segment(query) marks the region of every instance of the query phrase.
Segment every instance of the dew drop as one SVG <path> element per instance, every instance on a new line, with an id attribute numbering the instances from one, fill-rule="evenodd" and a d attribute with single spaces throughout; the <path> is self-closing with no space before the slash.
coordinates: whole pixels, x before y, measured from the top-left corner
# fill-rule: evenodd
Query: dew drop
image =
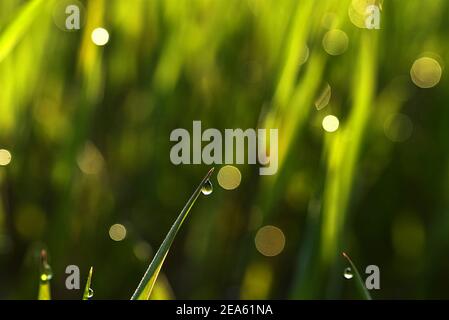
<path id="1" fill-rule="evenodd" d="M 201 191 L 204 195 L 208 195 L 212 193 L 213 189 L 213 186 L 211 182 L 209 181 L 211 180 L 207 180 L 204 184 L 201 189 Z"/>
<path id="2" fill-rule="evenodd" d="M 42 270 L 40 278 L 42 282 L 47 282 L 51 280 L 53 276 L 53 273 L 51 268 L 49 264 L 45 263 L 43 266 L 43 270 Z"/>
<path id="3" fill-rule="evenodd" d="M 53 276 L 52 268 L 51 267 L 48 263 L 48 258 L 46 250 L 42 250 L 40 254 L 41 261 L 41 265 L 40 278 L 42 282 L 47 282 L 51 280 Z"/>
<path id="4" fill-rule="evenodd" d="M 92 288 L 90 288 L 89 287 L 88 292 L 87 298 L 89 299 L 93 298 L 94 294 L 94 292 Z"/>
<path id="5" fill-rule="evenodd" d="M 350 267 L 349 267 L 345 269 L 344 272 L 344 278 L 347 279 L 352 279 L 353 277 L 353 273 Z"/>

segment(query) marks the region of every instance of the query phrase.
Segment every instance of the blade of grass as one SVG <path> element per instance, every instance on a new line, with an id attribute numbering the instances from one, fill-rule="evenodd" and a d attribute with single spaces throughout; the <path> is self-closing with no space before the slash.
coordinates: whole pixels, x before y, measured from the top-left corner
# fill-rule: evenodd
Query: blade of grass
<path id="1" fill-rule="evenodd" d="M 41 5 L 45 3 L 43 0 L 35 0 L 29 2 L 21 8 L 20 12 L 17 16 L 1 35 L 0 38 L 0 62 L 5 58 L 20 40 L 36 17 L 38 17 L 41 12 Z"/>
<path id="2" fill-rule="evenodd" d="M 154 285 L 150 298 L 150 300 L 171 300 L 175 299 L 172 289 L 166 276 L 162 273 L 158 276 L 158 277 Z"/>
<path id="3" fill-rule="evenodd" d="M 47 280 L 47 282 L 40 281 L 38 297 L 38 300 L 51 300 L 50 285 L 50 284 Z"/>
<path id="4" fill-rule="evenodd" d="M 91 286 L 91 282 L 93 271 L 93 267 L 91 267 L 89 271 L 88 277 L 86 283 L 85 289 L 83 295 L 83 300 L 90 300 L 88 299 L 92 297 L 89 294 L 89 293 Z"/>
<path id="5" fill-rule="evenodd" d="M 39 283 L 38 300 L 51 300 L 51 298 L 50 281 L 52 277 L 52 273 L 50 265 L 48 263 L 47 252 L 43 249 L 40 254 L 41 265 L 40 268 L 41 268 L 39 278 Z"/>
<path id="6" fill-rule="evenodd" d="M 186 204 L 170 229 L 161 245 L 146 271 L 142 279 L 132 297 L 131 300 L 148 300 L 151 294 L 153 287 L 163 263 L 173 242 L 175 237 L 187 215 L 201 193 L 201 190 L 203 186 L 210 178 L 215 168 L 212 168 L 204 177 Z"/>
<path id="7" fill-rule="evenodd" d="M 345 121 L 341 123 L 338 131 L 331 135 L 326 135 L 325 146 L 324 146 L 328 161 L 325 186 L 323 192 L 321 243 L 320 247 L 321 263 L 324 269 L 334 264 L 341 249 L 348 217 L 350 212 L 350 204 L 353 194 L 354 184 L 359 168 L 359 161 L 366 134 L 370 128 L 371 117 L 374 111 L 373 100 L 376 88 L 377 67 L 377 48 L 378 36 L 374 33 L 361 33 L 356 68 L 352 81 L 353 81 L 351 92 L 352 96 L 352 105 L 350 113 Z"/>
<path id="8" fill-rule="evenodd" d="M 344 258 L 346 258 L 350 265 L 355 277 L 356 283 L 357 288 L 362 296 L 367 300 L 372 300 L 372 298 L 370 294 L 364 284 L 363 279 L 362 279 L 358 270 L 355 265 L 350 258 L 344 251 L 342 254 Z"/>

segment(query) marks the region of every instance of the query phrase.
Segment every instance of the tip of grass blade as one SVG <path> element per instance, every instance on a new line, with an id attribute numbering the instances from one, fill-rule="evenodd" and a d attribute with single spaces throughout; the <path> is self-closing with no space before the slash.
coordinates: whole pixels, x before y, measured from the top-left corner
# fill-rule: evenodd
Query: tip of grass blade
<path id="1" fill-rule="evenodd" d="M 149 299 L 160 270 L 177 233 L 187 215 L 199 196 L 204 185 L 210 178 L 214 170 L 213 166 L 204 177 L 185 205 L 170 229 L 155 255 L 130 300 L 147 300 Z"/>
<path id="2" fill-rule="evenodd" d="M 93 266 L 91 266 L 89 271 L 88 276 L 86 283 L 85 289 L 83 295 L 83 300 L 89 300 L 92 296 L 90 290 L 91 292 L 91 282 L 93 271 Z"/>
<path id="3" fill-rule="evenodd" d="M 344 252 L 342 252 L 342 256 L 348 261 L 354 273 L 357 286 L 358 289 L 361 295 L 367 300 L 372 300 L 372 298 L 365 285 L 363 281 L 357 268 L 349 256 L 349 255 Z"/>
<path id="4" fill-rule="evenodd" d="M 40 268 L 39 281 L 38 300 L 50 300 L 51 296 L 50 281 L 52 277 L 52 271 L 50 266 L 48 263 L 48 255 L 46 250 L 42 249 L 40 253 Z"/>
<path id="5" fill-rule="evenodd" d="M 47 263 L 48 259 L 47 251 L 44 249 L 42 249 L 40 253 L 41 264 L 42 263 Z"/>
<path id="6" fill-rule="evenodd" d="M 206 176 L 206 178 L 210 178 L 210 177 L 214 171 L 215 168 L 213 166 L 208 172 Z"/>

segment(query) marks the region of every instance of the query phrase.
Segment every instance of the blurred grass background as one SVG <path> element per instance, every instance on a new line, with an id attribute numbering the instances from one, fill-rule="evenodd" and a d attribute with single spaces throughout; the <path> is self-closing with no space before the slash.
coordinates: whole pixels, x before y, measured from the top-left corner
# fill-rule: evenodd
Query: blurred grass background
<path id="1" fill-rule="evenodd" d="M 449 257 L 449 107 L 445 63 L 448 59 L 449 2 L 445 0 L 319 0 L 163 0 L 83 0 L 83 27 L 74 33 L 59 29 L 54 14 L 62 0 L 8 0 L 0 3 L 0 144 L 4 165 L 0 167 L 0 299 L 36 299 L 40 249 L 47 248 L 54 275 L 52 282 L 53 298 L 80 298 L 83 292 L 65 289 L 65 266 L 72 264 L 80 266 L 84 281 L 90 266 L 94 266 L 93 287 L 97 299 L 129 299 L 145 269 L 183 205 L 209 168 L 205 165 L 173 165 L 169 160 L 171 130 L 182 127 L 191 130 L 193 120 L 201 120 L 204 128 L 279 128 L 279 172 L 273 176 L 259 176 L 257 165 L 238 165 L 243 180 L 236 190 L 224 190 L 214 181 L 214 193 L 198 200 L 166 260 L 155 294 L 160 298 L 201 299 L 234 298 L 260 299 L 277 298 L 358 298 L 353 282 L 342 278 L 346 264 L 340 252 L 348 252 L 362 272 L 372 263 L 381 267 L 381 289 L 371 292 L 374 298 L 449 298 Z M 363 29 L 363 12 L 370 3 L 381 7 L 381 30 Z M 93 29 L 103 26 L 111 36 L 105 46 L 96 46 L 91 39 Z M 285 236 L 285 244 L 274 257 L 260 254 L 256 234 L 263 243 L 276 247 Z M 323 130 L 322 121 L 329 114 L 339 118 L 339 129 L 333 133 Z M 124 226 L 127 235 L 120 241 L 112 241 L 109 231 L 123 232 Z M 263 226 L 278 227 L 258 234 Z M 438 64 L 420 63 L 422 57 Z"/>

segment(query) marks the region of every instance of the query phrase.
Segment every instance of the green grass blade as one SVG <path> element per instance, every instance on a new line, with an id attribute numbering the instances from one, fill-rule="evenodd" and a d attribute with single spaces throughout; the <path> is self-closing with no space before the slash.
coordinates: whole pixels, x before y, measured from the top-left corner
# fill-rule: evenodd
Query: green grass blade
<path id="1" fill-rule="evenodd" d="M 372 298 L 363 281 L 358 270 L 355 265 L 350 258 L 344 251 L 342 254 L 344 258 L 346 258 L 349 263 L 352 270 L 354 274 L 355 279 L 357 288 L 361 295 L 367 300 L 372 300 Z"/>
<path id="2" fill-rule="evenodd" d="M 91 298 L 91 294 L 90 296 L 89 292 L 91 288 L 91 282 L 93 271 L 93 267 L 91 267 L 89 271 L 88 277 L 86 283 L 85 289 L 83 295 L 83 300 L 88 300 Z"/>
<path id="3" fill-rule="evenodd" d="M 42 0 L 33 0 L 35 1 L 30 1 L 25 5 L 23 7 L 18 15 L 0 36 L 0 62 L 5 58 L 20 40 L 26 32 L 29 27 L 34 20 L 40 15 L 42 6 L 40 6 L 46 2 Z"/>
<path id="4" fill-rule="evenodd" d="M 166 276 L 162 273 L 160 273 L 154 285 L 153 289 L 151 293 L 150 300 L 171 300 L 175 299 L 172 289 L 168 280 Z"/>
<path id="5" fill-rule="evenodd" d="M 39 282 L 38 300 L 51 300 L 51 296 L 50 281 L 52 277 L 52 273 L 50 265 L 48 263 L 47 252 L 44 250 L 42 250 L 40 256 L 41 262 L 41 266 Z"/>
<path id="6" fill-rule="evenodd" d="M 175 221 L 150 264 L 132 297 L 131 300 L 148 300 L 151 294 L 155 282 L 165 259 L 177 233 L 192 207 L 201 193 L 201 190 L 203 186 L 210 178 L 215 168 L 212 168 L 205 176 L 192 195 Z"/>
<path id="7" fill-rule="evenodd" d="M 39 287 L 38 300 L 51 300 L 50 285 L 50 283 L 41 281 Z"/>

